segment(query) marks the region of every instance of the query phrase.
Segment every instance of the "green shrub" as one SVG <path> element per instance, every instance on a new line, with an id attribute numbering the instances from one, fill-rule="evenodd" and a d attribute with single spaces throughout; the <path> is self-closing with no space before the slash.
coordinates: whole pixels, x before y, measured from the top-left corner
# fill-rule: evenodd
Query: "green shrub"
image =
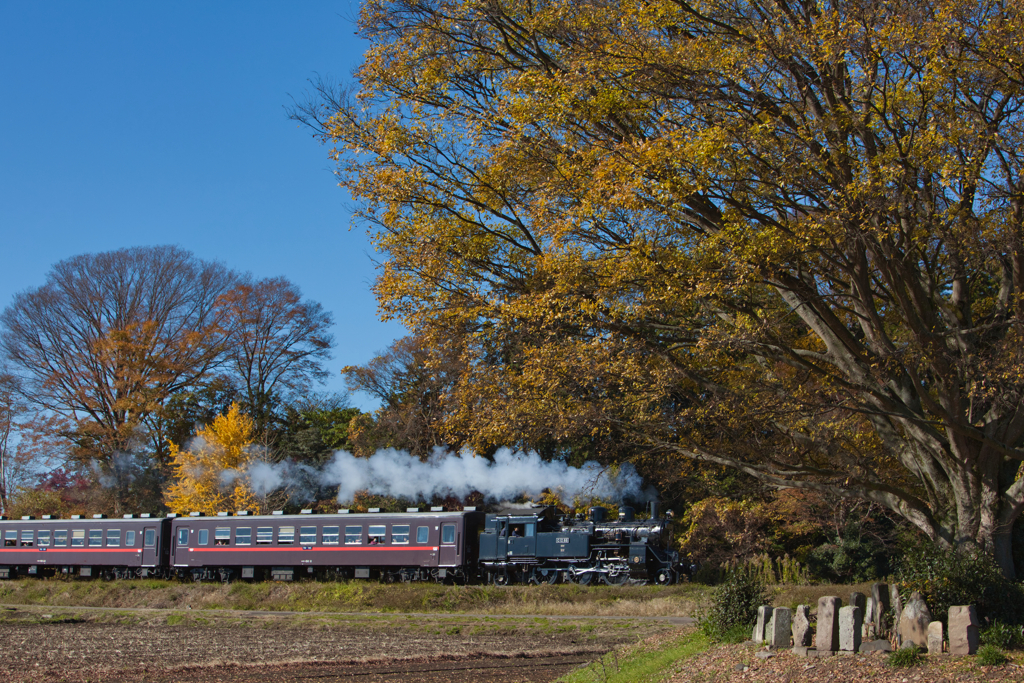
<path id="1" fill-rule="evenodd" d="M 982 644 L 991 645 L 1004 650 L 1015 649 L 1024 649 L 1024 634 L 1020 625 L 1011 625 L 997 620 L 981 630 L 980 639 Z"/>
<path id="2" fill-rule="evenodd" d="M 994 645 L 989 644 L 980 646 L 977 652 L 975 662 L 979 665 L 985 666 L 1002 665 L 1009 661 L 1006 655 L 1001 649 Z"/>
<path id="3" fill-rule="evenodd" d="M 698 623 L 701 630 L 709 639 L 718 642 L 725 641 L 729 634 L 736 634 L 742 627 L 748 634 L 756 620 L 758 606 L 769 604 L 770 596 L 763 580 L 757 573 L 740 570 L 730 572 L 724 582 L 714 590 L 709 605 L 698 614 Z"/>
<path id="4" fill-rule="evenodd" d="M 1024 622 L 1024 592 L 1020 585 L 1006 580 L 992 560 L 980 552 L 969 550 L 952 551 L 929 543 L 911 547 L 900 557 L 897 575 L 905 600 L 913 591 L 919 591 L 923 596 L 934 618 L 946 623 L 950 606 L 975 604 L 981 621 L 998 620 L 1011 625 Z"/>
<path id="5" fill-rule="evenodd" d="M 922 658 L 919 649 L 915 646 L 911 646 L 894 651 L 887 658 L 887 665 L 891 667 L 906 668 L 916 666 L 922 663 Z"/>

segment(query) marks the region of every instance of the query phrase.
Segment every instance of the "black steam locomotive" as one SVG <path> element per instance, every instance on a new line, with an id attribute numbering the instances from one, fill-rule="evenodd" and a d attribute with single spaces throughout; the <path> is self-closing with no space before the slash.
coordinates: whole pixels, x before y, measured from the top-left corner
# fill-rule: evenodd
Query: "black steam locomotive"
<path id="1" fill-rule="evenodd" d="M 518 509 L 486 514 L 469 507 L 459 511 L 409 509 L 406 513 L 352 513 L 340 509 L 337 514 L 253 515 L 246 513 L 157 517 L 128 515 L 120 519 L 93 517 L 0 519 L 0 577 L 60 575 L 109 578 L 161 577 L 197 580 L 271 579 L 287 581 L 302 577 L 375 578 L 385 581 L 438 581 L 462 583 L 490 582 L 495 584 L 572 582 L 581 584 L 674 583 L 682 575 L 677 553 L 669 548 L 668 519 L 659 518 L 653 505 L 650 519 L 638 520 L 630 507 L 623 508 L 617 520 L 608 520 L 606 508 L 592 507 L 586 519 L 559 516 L 553 508 Z"/>

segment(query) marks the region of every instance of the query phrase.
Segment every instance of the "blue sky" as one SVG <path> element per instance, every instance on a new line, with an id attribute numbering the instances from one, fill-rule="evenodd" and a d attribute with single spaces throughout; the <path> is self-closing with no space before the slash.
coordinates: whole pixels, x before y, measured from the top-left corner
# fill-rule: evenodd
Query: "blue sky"
<path id="1" fill-rule="evenodd" d="M 370 287 L 374 276 L 373 253 L 362 226 L 352 227 L 349 195 L 335 185 L 327 150 L 287 117 L 285 108 L 308 90 L 307 79 L 320 75 L 348 81 L 366 46 L 354 32 L 358 2 L 99 2 L 59 2 L 0 0 L 0 259 L 0 306 L 6 306 L 15 292 L 41 285 L 51 264 L 74 255 L 138 245 L 177 244 L 200 256 L 261 277 L 284 275 L 334 314 L 336 346 L 328 390 L 342 390 L 339 367 L 364 363 L 405 331 L 399 324 L 380 322 Z M 374 407 L 367 397 L 356 397 L 357 406 Z"/>

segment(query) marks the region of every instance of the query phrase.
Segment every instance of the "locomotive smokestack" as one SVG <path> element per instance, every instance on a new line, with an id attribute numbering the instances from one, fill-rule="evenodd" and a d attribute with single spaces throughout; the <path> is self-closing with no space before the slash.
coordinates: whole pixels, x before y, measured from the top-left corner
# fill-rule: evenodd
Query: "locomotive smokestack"
<path id="1" fill-rule="evenodd" d="M 659 505 L 657 501 L 651 501 L 649 504 L 650 517 L 652 520 L 658 518 L 659 514 Z"/>
<path id="2" fill-rule="evenodd" d="M 635 521 L 635 513 L 632 507 L 625 506 L 620 508 L 619 517 L 619 521 L 626 522 L 631 522 Z"/>
<path id="3" fill-rule="evenodd" d="M 603 507 L 592 507 L 589 509 L 590 517 L 591 521 L 596 523 L 605 522 L 607 519 L 607 509 Z"/>

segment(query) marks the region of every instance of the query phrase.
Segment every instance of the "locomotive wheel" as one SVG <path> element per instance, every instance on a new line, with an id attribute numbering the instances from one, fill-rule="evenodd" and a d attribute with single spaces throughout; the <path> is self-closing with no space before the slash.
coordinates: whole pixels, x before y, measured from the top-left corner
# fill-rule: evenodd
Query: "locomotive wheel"
<path id="1" fill-rule="evenodd" d="M 592 572 L 578 573 L 574 573 L 574 567 L 570 567 L 570 571 L 569 575 L 573 583 L 580 585 L 588 585 L 592 582 L 594 574 Z"/>
<path id="2" fill-rule="evenodd" d="M 665 569 L 658 570 L 655 575 L 655 582 L 657 585 L 664 586 L 670 585 L 675 582 L 674 574 L 670 569 L 664 568 Z"/>
<path id="3" fill-rule="evenodd" d="M 559 570 L 557 569 L 543 568 L 545 569 L 536 569 L 531 573 L 530 582 L 538 585 L 543 584 L 553 585 L 558 582 L 559 574 Z"/>
<path id="4" fill-rule="evenodd" d="M 629 578 L 629 574 L 628 571 L 622 571 L 616 574 L 604 574 L 603 579 L 604 583 L 608 585 L 621 585 L 627 582 Z"/>
<path id="5" fill-rule="evenodd" d="M 497 572 L 493 574 L 492 581 L 494 585 L 499 586 L 507 586 L 510 582 L 510 578 L 508 572 L 503 570 Z"/>

